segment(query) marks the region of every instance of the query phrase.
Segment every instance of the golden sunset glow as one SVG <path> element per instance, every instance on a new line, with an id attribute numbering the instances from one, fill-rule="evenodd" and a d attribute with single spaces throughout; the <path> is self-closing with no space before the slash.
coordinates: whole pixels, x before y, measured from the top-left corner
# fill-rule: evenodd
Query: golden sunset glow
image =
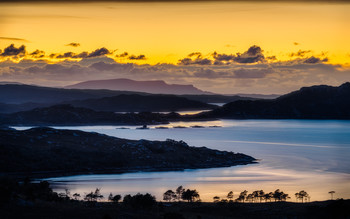
<path id="1" fill-rule="evenodd" d="M 151 2 L 127 3 L 123 2 L 89 3 L 65 3 L 57 1 L 53 3 L 0 3 L 1 12 L 0 19 L 0 48 L 3 52 L 0 56 L 0 76 L 2 80 L 19 81 L 44 85 L 66 85 L 81 81 L 80 72 L 84 72 L 86 79 L 130 78 L 136 80 L 163 80 L 169 83 L 192 84 L 202 89 L 220 93 L 245 92 L 274 93 L 286 93 L 304 86 L 319 84 L 339 85 L 349 80 L 350 39 L 350 4 L 342 3 L 265 2 L 238 2 L 234 1 L 218 2 Z M 41 75 L 45 70 L 43 64 L 61 63 L 62 68 L 48 66 L 53 73 L 63 77 L 52 77 L 47 74 Z M 131 66 L 115 70 L 118 64 L 135 63 Z M 109 66 L 94 68 L 93 62 L 102 62 Z M 33 70 L 32 66 L 41 66 L 38 72 Z M 9 60 L 17 65 L 11 64 L 14 68 L 9 68 Z M 29 60 L 35 60 L 30 64 L 22 64 Z M 74 77 L 67 72 L 75 72 Z"/>
<path id="2" fill-rule="evenodd" d="M 0 5 L 4 13 L 0 19 L 1 25 L 0 35 L 25 39 L 25 42 L 11 41 L 17 45 L 26 44 L 28 52 L 40 49 L 48 53 L 56 53 L 90 51 L 101 47 L 116 50 L 116 54 L 126 51 L 131 54 L 145 54 L 148 60 L 141 62 L 150 64 L 163 63 L 176 63 L 182 58 L 193 52 L 200 52 L 208 55 L 215 51 L 223 53 L 235 53 L 243 51 L 251 45 L 259 45 L 268 55 L 275 56 L 280 60 L 290 60 L 290 54 L 299 50 L 311 50 L 311 55 L 320 56 L 323 52 L 329 58 L 329 62 L 335 64 L 348 64 L 350 47 L 348 40 L 350 36 L 350 17 L 348 4 L 259 3 L 207 2 L 209 3 L 142 3 L 136 4 L 118 3 L 110 4 L 97 3 L 74 5 L 76 4 L 12 4 Z M 64 46 L 71 42 L 79 42 L 82 46 L 75 48 Z M 1 40 L 2 48 L 12 40 Z M 122 58 L 116 60 L 126 62 Z"/>

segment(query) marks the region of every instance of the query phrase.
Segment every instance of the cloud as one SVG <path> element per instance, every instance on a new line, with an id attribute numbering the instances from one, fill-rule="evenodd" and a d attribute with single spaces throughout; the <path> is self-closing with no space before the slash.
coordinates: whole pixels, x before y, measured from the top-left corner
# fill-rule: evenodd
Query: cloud
<path id="1" fill-rule="evenodd" d="M 6 40 L 15 41 L 19 41 L 28 42 L 28 40 L 21 38 L 6 37 L 0 37 L 0 40 Z"/>
<path id="2" fill-rule="evenodd" d="M 32 56 L 30 57 L 37 58 L 44 58 L 45 56 L 45 52 L 37 49 L 38 50 L 36 50 L 28 55 Z"/>
<path id="3" fill-rule="evenodd" d="M 236 78 L 262 78 L 266 77 L 267 74 L 272 73 L 274 72 L 272 68 L 260 68 L 262 69 L 256 68 L 251 69 L 239 68 L 241 69 L 234 70 L 234 74 Z"/>
<path id="4" fill-rule="evenodd" d="M 3 53 L 0 54 L 2 56 L 24 56 L 26 52 L 25 46 L 23 45 L 17 48 L 13 45 L 15 44 L 11 44 L 11 45 L 4 49 Z"/>
<path id="5" fill-rule="evenodd" d="M 66 46 L 79 47 L 80 45 L 80 43 L 71 42 L 73 43 L 66 44 Z"/>
<path id="6" fill-rule="evenodd" d="M 235 60 L 233 59 L 237 56 L 230 54 L 232 55 L 223 54 L 219 54 L 215 52 L 212 54 L 215 60 L 218 61 L 230 61 Z"/>
<path id="7" fill-rule="evenodd" d="M 76 57 L 76 54 L 72 52 L 67 52 L 63 54 L 61 54 L 56 56 L 55 58 L 60 58 L 58 59 L 65 58 L 71 58 Z"/>
<path id="8" fill-rule="evenodd" d="M 318 63 L 327 62 L 328 60 L 328 58 L 321 59 L 317 57 L 312 56 L 312 57 L 305 59 L 303 63 L 314 64 Z"/>
<path id="9" fill-rule="evenodd" d="M 72 58 L 76 59 L 81 58 L 90 58 L 103 56 L 109 54 L 113 53 L 111 52 L 107 49 L 103 47 L 98 49 L 97 49 L 90 53 L 86 52 L 77 53 L 79 54 L 72 52 L 68 52 L 61 54 L 50 54 L 49 58 L 56 58 L 61 59 Z"/>
<path id="10" fill-rule="evenodd" d="M 247 63 L 251 63 L 266 62 L 266 60 L 262 52 L 264 51 L 258 46 L 254 45 L 247 49 L 248 50 L 243 53 L 229 54 L 220 54 L 216 52 L 215 51 L 212 55 L 215 60 L 214 64 L 216 65 L 220 65 L 231 62 L 241 63 L 243 64 Z"/>
<path id="11" fill-rule="evenodd" d="M 307 86 L 317 84 L 323 84 L 338 85 L 346 81 L 350 81 L 350 70 L 340 65 L 329 64 L 325 55 L 308 56 L 307 50 L 299 51 L 301 56 L 285 61 L 279 61 L 273 56 L 264 57 L 263 50 L 258 46 L 251 46 L 244 53 L 220 54 L 216 52 L 206 55 L 195 51 L 179 61 L 178 65 L 161 63 L 156 65 L 128 63 L 121 63 L 106 54 L 112 54 L 111 50 L 102 47 L 91 52 L 86 51 L 78 53 L 67 51 L 66 53 L 45 55 L 44 51 L 38 50 L 28 53 L 24 46 L 16 47 L 12 44 L 1 53 L 13 56 L 21 56 L 22 60 L 4 58 L 0 62 L 0 80 L 9 80 L 25 83 L 55 86 L 61 86 L 87 80 L 126 78 L 137 80 L 163 80 L 170 83 L 182 83 L 193 84 L 199 88 L 213 92 L 230 93 L 254 92 L 265 93 L 284 93 L 297 89 L 302 86 Z M 115 55 L 122 58 L 134 60 L 143 59 L 142 55 L 135 56 L 126 52 Z M 48 57 L 62 59 L 55 64 L 50 63 Z"/>
<path id="12" fill-rule="evenodd" d="M 104 47 L 97 49 L 89 54 L 88 57 L 96 57 L 105 55 L 110 54 L 112 53 L 110 51 Z"/>
<path id="13" fill-rule="evenodd" d="M 146 59 L 145 55 L 141 55 L 135 56 L 136 55 L 132 55 L 127 58 L 130 60 L 146 60 Z"/>
<path id="14" fill-rule="evenodd" d="M 129 55 L 128 52 L 124 52 L 124 53 L 118 55 L 117 53 L 116 57 L 118 57 L 123 58 L 128 56 Z"/>
<path id="15" fill-rule="evenodd" d="M 202 57 L 202 53 L 198 52 L 195 52 L 191 53 L 187 56 L 190 57 L 196 56 L 198 58 Z"/>
<path id="16" fill-rule="evenodd" d="M 264 56 L 262 53 L 263 51 L 259 46 L 253 45 L 247 51 L 242 54 L 238 53 L 235 55 L 237 55 L 233 60 L 238 63 L 251 63 L 264 62 L 266 61 Z"/>
<path id="17" fill-rule="evenodd" d="M 203 58 L 197 58 L 193 60 L 190 58 L 183 58 L 185 59 L 180 59 L 178 64 L 181 65 L 211 65 L 212 63 L 212 61 L 211 60 L 206 58 L 202 59 Z"/>
<path id="18" fill-rule="evenodd" d="M 292 53 L 288 56 L 292 57 L 296 56 L 299 57 L 303 57 L 308 53 L 313 52 L 310 50 L 299 50 L 299 51 L 295 53 Z"/>
<path id="19" fill-rule="evenodd" d="M 100 71 L 120 71 L 120 70 L 125 72 L 125 71 L 129 72 L 130 71 L 134 68 L 134 64 L 130 63 L 123 64 L 119 63 L 106 63 L 102 61 L 100 62 L 94 63 L 89 67 Z"/>

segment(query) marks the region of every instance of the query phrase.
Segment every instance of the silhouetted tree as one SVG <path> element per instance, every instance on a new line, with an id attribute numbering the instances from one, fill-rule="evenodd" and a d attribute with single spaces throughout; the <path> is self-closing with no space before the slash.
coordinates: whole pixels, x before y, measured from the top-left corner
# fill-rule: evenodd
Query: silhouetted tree
<path id="1" fill-rule="evenodd" d="M 273 191 L 273 195 L 272 193 L 274 199 L 276 200 L 274 201 L 286 201 L 287 198 L 290 198 L 288 194 L 284 193 L 284 192 L 279 190 L 278 188 L 277 191 L 276 189 L 274 193 Z"/>
<path id="2" fill-rule="evenodd" d="M 73 196 L 75 200 L 78 200 L 80 198 L 80 194 L 78 193 L 74 193 Z"/>
<path id="3" fill-rule="evenodd" d="M 227 199 L 230 201 L 232 201 L 234 194 L 233 196 L 233 191 L 230 191 L 227 195 Z"/>
<path id="4" fill-rule="evenodd" d="M 180 186 L 176 189 L 176 197 L 179 202 L 182 198 L 182 194 L 183 194 L 185 190 L 182 185 Z"/>
<path id="5" fill-rule="evenodd" d="M 214 196 L 213 198 L 213 202 L 216 203 L 220 201 L 220 197 L 218 196 Z"/>
<path id="6" fill-rule="evenodd" d="M 69 189 L 65 189 L 65 191 L 61 193 L 58 194 L 59 197 L 63 199 L 68 200 L 70 199 L 70 193 Z"/>
<path id="7" fill-rule="evenodd" d="M 258 191 L 258 196 L 261 203 L 262 201 L 265 197 L 265 192 L 263 190 L 259 190 L 261 191 Z"/>
<path id="8" fill-rule="evenodd" d="M 117 194 L 118 195 L 113 195 L 111 192 L 108 198 L 108 200 L 112 202 L 117 203 L 121 200 L 121 195 Z"/>
<path id="9" fill-rule="evenodd" d="M 246 201 L 251 202 L 254 200 L 254 194 L 248 194 L 246 197 Z"/>
<path id="10" fill-rule="evenodd" d="M 302 202 L 304 202 L 304 198 L 305 200 L 305 201 L 309 198 L 309 194 L 303 190 L 299 192 L 295 194 L 295 195 L 298 201 L 299 198 Z"/>
<path id="11" fill-rule="evenodd" d="M 101 189 L 97 188 L 96 187 L 95 192 L 92 192 L 92 191 L 89 193 L 85 195 L 84 200 L 91 202 L 95 201 L 99 201 L 98 200 L 103 198 L 103 195 L 101 195 L 100 190 Z"/>
<path id="12" fill-rule="evenodd" d="M 273 198 L 273 194 L 271 191 L 270 193 L 266 193 L 264 196 L 265 201 L 266 203 L 269 199 L 271 203 L 271 199 Z"/>
<path id="13" fill-rule="evenodd" d="M 126 206 L 137 208 L 149 209 L 153 207 L 156 203 L 156 201 L 155 197 L 148 193 L 144 194 L 137 193 L 137 194 L 133 196 L 129 195 L 124 196 L 123 203 Z"/>
<path id="14" fill-rule="evenodd" d="M 171 201 L 176 199 L 177 197 L 177 195 L 171 190 L 167 190 L 163 195 L 163 200 L 171 202 L 169 201 Z"/>
<path id="15" fill-rule="evenodd" d="M 241 192 L 239 196 L 236 200 L 236 201 L 240 202 L 240 201 L 244 202 L 247 196 L 248 191 L 247 190 L 243 190 L 245 191 Z"/>
<path id="16" fill-rule="evenodd" d="M 182 193 L 182 198 L 183 200 L 187 200 L 189 202 L 194 202 L 197 198 L 198 200 L 200 196 L 199 194 L 196 190 L 192 190 L 188 189 Z"/>
<path id="17" fill-rule="evenodd" d="M 329 194 L 331 194 L 331 200 L 333 200 L 333 193 L 334 195 L 335 191 L 330 191 Z"/>

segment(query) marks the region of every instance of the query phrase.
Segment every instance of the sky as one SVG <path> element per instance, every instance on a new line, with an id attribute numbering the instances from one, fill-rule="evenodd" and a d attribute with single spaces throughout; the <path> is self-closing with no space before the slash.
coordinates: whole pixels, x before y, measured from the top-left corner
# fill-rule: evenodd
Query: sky
<path id="1" fill-rule="evenodd" d="M 203 90 L 225 94 L 245 93 L 282 94 L 307 86 L 322 84 L 337 86 L 350 80 L 350 17 L 350 3 L 345 1 L 192 1 L 119 1 L 98 2 L 66 1 L 0 1 L 0 81 L 11 81 L 48 86 L 64 86 L 87 80 L 126 78 L 137 80 L 163 80 L 171 84 L 192 84 Z"/>

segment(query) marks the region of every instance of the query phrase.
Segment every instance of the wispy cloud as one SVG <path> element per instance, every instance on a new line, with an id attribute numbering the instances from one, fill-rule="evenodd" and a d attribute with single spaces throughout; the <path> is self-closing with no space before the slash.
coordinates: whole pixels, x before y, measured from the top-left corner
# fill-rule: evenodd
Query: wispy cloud
<path id="1" fill-rule="evenodd" d="M 0 41 L 1 40 L 16 41 L 29 42 L 28 40 L 21 38 L 7 37 L 0 37 Z"/>
<path id="2" fill-rule="evenodd" d="M 80 45 L 80 43 L 79 43 L 71 42 L 73 43 L 66 44 L 66 46 L 77 47 L 81 46 Z"/>

